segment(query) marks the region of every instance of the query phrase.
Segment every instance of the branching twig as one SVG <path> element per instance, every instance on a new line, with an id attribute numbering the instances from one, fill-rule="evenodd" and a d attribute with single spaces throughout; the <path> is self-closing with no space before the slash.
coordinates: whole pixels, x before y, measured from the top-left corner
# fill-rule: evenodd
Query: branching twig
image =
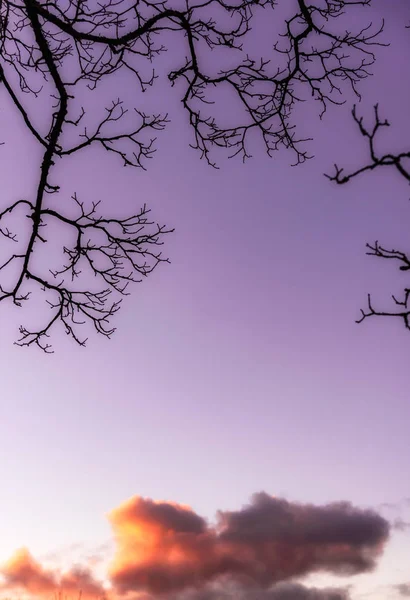
<path id="1" fill-rule="evenodd" d="M 367 141 L 369 161 L 362 166 L 348 173 L 338 166 L 334 165 L 335 171 L 334 175 L 325 175 L 328 179 L 342 185 L 363 174 L 384 167 L 394 168 L 406 181 L 410 182 L 410 171 L 406 162 L 410 157 L 410 151 L 395 153 L 382 153 L 377 151 L 376 144 L 383 128 L 391 127 L 389 121 L 380 117 L 379 108 L 377 103 L 374 107 L 373 124 L 368 128 L 364 123 L 364 118 L 357 115 L 356 106 L 352 109 L 352 116 L 362 136 Z M 360 323 L 370 316 L 397 317 L 403 319 L 406 328 L 410 330 L 410 290 L 406 288 L 403 291 L 403 299 L 399 300 L 392 294 L 393 310 L 382 311 L 374 310 L 370 295 L 368 295 L 368 307 L 367 311 L 361 310 L 361 318 L 356 322 Z M 368 250 L 366 254 L 389 260 L 398 261 L 400 271 L 410 271 L 410 258 L 405 252 L 398 250 L 385 248 L 376 241 L 374 245 L 366 244 Z"/>
<path id="2" fill-rule="evenodd" d="M 165 74 L 170 82 L 180 90 L 182 104 L 193 133 L 192 145 L 210 165 L 216 166 L 212 150 L 225 149 L 230 157 L 239 156 L 244 160 L 250 156 L 249 140 L 253 133 L 259 133 L 269 156 L 282 147 L 292 151 L 295 165 L 310 158 L 304 139 L 298 136 L 292 119 L 295 106 L 309 95 L 319 102 L 321 117 L 329 103 L 343 103 L 342 84 L 346 84 L 359 96 L 358 83 L 367 76 L 375 58 L 374 47 L 381 44 L 378 37 L 383 27 L 364 26 L 356 32 L 335 30 L 332 25 L 344 11 L 358 5 L 367 6 L 371 0 L 325 0 L 317 6 L 304 0 L 294 0 L 294 15 L 284 23 L 282 36 L 275 46 L 273 57 L 260 57 L 246 48 L 255 12 L 265 10 L 269 19 L 277 0 L 186 0 L 185 7 L 175 8 L 169 0 L 103 0 L 97 3 L 90 0 L 0 0 L 0 81 L 30 133 L 40 145 L 43 153 L 37 188 L 32 200 L 19 200 L 0 212 L 0 239 L 18 248 L 0 265 L 0 276 L 14 279 L 12 285 L 0 280 L 0 302 L 10 300 L 20 307 L 31 294 L 22 289 L 26 285 L 44 290 L 52 315 L 45 325 L 33 330 L 21 326 L 18 345 L 36 345 L 48 352 L 52 350 L 47 340 L 53 328 L 59 324 L 80 346 L 86 342 L 77 330 L 90 322 L 97 332 L 108 337 L 115 331 L 108 321 L 117 311 L 130 282 L 141 281 L 165 260 L 156 248 L 170 230 L 149 221 L 146 207 L 131 217 L 109 219 L 97 213 L 98 202 L 89 209 L 74 196 L 79 214 L 74 218 L 66 215 L 55 201 L 62 193 L 52 176 L 54 163 L 69 155 L 99 146 L 120 158 L 126 166 L 143 168 L 155 150 L 155 137 L 168 123 L 168 114 L 147 114 L 136 106 L 129 111 L 120 96 L 110 103 L 96 95 L 95 111 L 105 108 L 105 114 L 95 126 L 88 123 L 89 111 L 77 103 L 81 93 L 91 93 L 107 78 L 121 71 L 135 81 L 142 92 L 155 85 L 159 77 L 151 63 L 167 49 L 165 41 L 178 34 L 186 47 L 181 56 L 175 55 L 175 67 Z M 65 227 L 74 234 L 74 245 L 62 247 L 67 261 L 58 268 L 40 274 L 32 261 L 38 242 L 47 243 L 44 227 Z M 217 87 L 226 90 L 238 108 L 229 114 L 230 121 L 215 117 L 213 92 Z M 16 208 L 25 209 L 31 228 L 26 242 L 6 222 Z M 230 66 L 216 73 L 206 68 L 206 53 L 217 48 L 226 52 Z M 51 107 L 47 126 L 43 132 L 36 119 L 36 100 Z M 93 274 L 103 287 L 94 291 L 84 280 L 86 273 Z M 149 62 L 148 74 L 143 68 Z"/>

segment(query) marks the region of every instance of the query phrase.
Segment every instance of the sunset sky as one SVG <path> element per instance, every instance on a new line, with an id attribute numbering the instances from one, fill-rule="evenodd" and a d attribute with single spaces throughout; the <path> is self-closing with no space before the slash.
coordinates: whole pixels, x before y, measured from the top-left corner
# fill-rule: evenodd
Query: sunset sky
<path id="1" fill-rule="evenodd" d="M 114 600 L 398 600 L 410 596 L 410 406 L 409 331 L 392 319 L 371 319 L 356 325 L 369 291 L 380 305 L 409 282 L 392 263 L 365 256 L 366 241 L 409 249 L 410 189 L 396 173 L 385 170 L 364 176 L 341 187 L 323 177 L 335 162 L 351 168 L 367 158 L 366 148 L 351 117 L 352 96 L 344 106 L 330 108 L 321 122 L 314 102 L 302 109 L 298 125 L 303 135 L 315 137 L 309 145 L 315 159 L 291 168 L 292 157 L 282 150 L 269 159 L 260 148 L 249 161 L 221 160 L 219 170 L 213 170 L 189 147 L 192 137 L 176 91 L 165 87 L 172 121 L 158 137 L 158 149 L 146 172 L 123 169 L 115 158 L 98 151 L 71 158 L 58 178 L 70 194 L 77 190 L 90 201 L 102 199 L 107 212 L 131 210 L 146 202 L 156 220 L 176 228 L 163 248 L 170 261 L 133 289 L 116 318 L 117 331 L 110 341 L 93 336 L 82 349 L 61 332 L 54 337 L 55 355 L 12 345 L 27 314 L 11 305 L 1 305 L 0 502 L 0 597 L 50 598 L 59 584 L 72 599 L 81 587 L 84 595 L 101 596 L 105 588 Z M 386 149 L 407 149 L 410 138 L 409 98 L 410 3 L 403 0 L 374 0 L 365 21 L 386 19 L 384 38 L 392 46 L 378 49 L 374 75 L 362 83 L 359 113 L 369 118 L 375 101 L 393 126 L 385 135 Z M 32 195 L 38 172 L 38 151 L 0 91 L 1 173 L 1 203 Z"/>

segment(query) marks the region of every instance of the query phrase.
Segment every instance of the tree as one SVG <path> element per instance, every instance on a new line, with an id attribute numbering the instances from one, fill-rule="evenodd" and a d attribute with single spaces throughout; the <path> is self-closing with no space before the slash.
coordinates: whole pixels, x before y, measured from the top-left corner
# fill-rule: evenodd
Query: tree
<path id="1" fill-rule="evenodd" d="M 109 78 L 124 72 L 137 82 L 142 93 L 157 83 L 156 71 L 144 76 L 143 69 L 164 53 L 175 35 L 186 48 L 175 61 L 175 68 L 165 73 L 172 86 L 177 86 L 193 136 L 193 146 L 211 166 L 216 167 L 214 150 L 226 149 L 230 157 L 249 158 L 249 137 L 257 132 L 270 156 L 282 146 L 293 153 L 296 165 L 310 158 L 304 143 L 297 135 L 293 116 L 295 106 L 309 96 L 319 102 L 321 117 L 329 103 L 343 104 L 342 85 L 346 84 L 359 96 L 357 84 L 368 75 L 375 58 L 374 51 L 381 29 L 369 25 L 355 32 L 334 30 L 333 23 L 353 6 L 368 6 L 371 0 L 319 0 L 311 4 L 304 0 L 294 0 L 294 13 L 283 21 L 283 34 L 275 44 L 273 57 L 258 57 L 250 41 L 251 27 L 263 13 L 264 19 L 273 19 L 274 0 L 83 0 L 0 0 L 0 78 L 2 87 L 21 116 L 27 130 L 43 149 L 36 188 L 31 199 L 16 199 L 0 212 L 0 232 L 9 249 L 0 267 L 0 302 L 10 301 L 19 307 L 25 304 L 34 288 L 41 289 L 51 309 L 50 317 L 35 329 L 20 326 L 19 346 L 37 345 L 46 352 L 52 351 L 47 340 L 52 329 L 59 324 L 80 345 L 86 344 L 78 329 L 91 324 L 98 333 L 108 337 L 115 331 L 109 321 L 120 307 L 121 297 L 128 293 L 128 284 L 149 275 L 164 258 L 157 247 L 171 230 L 149 220 L 147 207 L 124 219 L 99 214 L 98 202 L 88 206 L 73 193 L 76 216 L 69 216 L 55 200 L 62 192 L 53 177 L 55 165 L 70 155 L 99 145 L 130 167 L 143 168 L 155 150 L 152 134 L 166 127 L 167 114 L 147 114 L 136 107 L 130 113 L 120 97 L 106 101 L 105 116 L 95 125 L 89 123 L 90 114 L 80 102 L 86 89 L 90 95 Z M 38 245 L 46 242 L 44 229 L 59 224 L 73 233 L 73 245 L 63 247 L 65 261 L 58 270 L 39 270 L 34 260 Z M 213 112 L 212 93 L 222 87 L 236 105 L 235 125 Z M 31 221 L 28 235 L 17 236 L 6 220 L 20 212 Z M 90 287 L 86 274 L 93 272 L 102 287 Z M 36 106 L 39 101 L 48 125 L 41 126 Z M 217 64 L 207 68 L 209 51 L 215 51 Z M 94 96 L 96 102 L 104 101 L 104 92 Z"/>
<path id="2" fill-rule="evenodd" d="M 369 161 L 352 172 L 348 173 L 336 164 L 334 175 L 325 175 L 331 180 L 342 186 L 363 174 L 383 167 L 394 168 L 405 181 L 410 182 L 410 173 L 408 161 L 410 157 L 410 150 L 397 153 L 386 152 L 384 153 L 378 152 L 376 147 L 379 135 L 383 128 L 390 127 L 389 120 L 380 118 L 379 106 L 375 104 L 373 118 L 371 126 L 366 126 L 363 118 L 358 115 L 356 106 L 353 107 L 352 115 L 361 135 L 366 141 L 368 147 Z M 393 303 L 392 308 L 384 310 L 374 309 L 371 294 L 368 294 L 366 310 L 361 309 L 361 316 L 356 323 L 361 323 L 366 319 L 373 316 L 384 317 L 395 317 L 403 320 L 406 328 L 410 330 L 410 288 L 405 287 L 401 299 L 392 294 Z M 400 271 L 410 271 L 410 255 L 400 250 L 386 248 L 377 241 L 366 244 L 367 254 L 373 256 L 394 261 L 399 264 Z"/>

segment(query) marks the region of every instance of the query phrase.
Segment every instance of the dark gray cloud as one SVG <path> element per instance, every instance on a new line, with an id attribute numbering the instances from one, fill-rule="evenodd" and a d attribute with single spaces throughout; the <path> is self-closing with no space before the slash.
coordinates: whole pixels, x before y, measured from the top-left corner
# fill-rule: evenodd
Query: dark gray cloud
<path id="1" fill-rule="evenodd" d="M 283 542 L 296 543 L 300 542 L 312 544 L 346 544 L 357 547 L 364 544 L 370 546 L 378 543 L 388 532 L 388 525 L 385 519 L 373 511 L 365 511 L 356 509 L 349 503 L 343 502 L 320 506 L 292 503 L 282 499 L 273 497 L 263 492 L 254 495 L 251 504 L 239 511 L 227 512 L 219 512 L 222 539 L 254 541 L 275 540 Z"/>
<path id="2" fill-rule="evenodd" d="M 121 594 L 136 592 L 144 592 L 155 595 L 166 595 L 184 592 L 193 589 L 197 595 L 203 589 L 209 595 L 208 585 L 225 578 L 237 583 L 242 590 L 258 588 L 262 600 L 276 600 L 271 591 L 267 592 L 273 585 L 319 571 L 348 575 L 366 572 L 373 569 L 389 535 L 389 523 L 374 511 L 359 509 L 346 502 L 318 506 L 294 503 L 261 492 L 252 497 L 250 504 L 237 511 L 219 511 L 216 526 L 209 526 L 204 519 L 187 507 L 167 502 L 157 502 L 139 497 L 133 498 L 112 512 L 110 518 L 117 543 L 117 552 L 110 570 L 110 577 L 116 591 Z M 341 598 L 332 594 L 330 600 Z"/>
<path id="3" fill-rule="evenodd" d="M 275 585 L 269 589 L 264 589 L 256 587 L 248 588 L 242 588 L 236 584 L 230 585 L 227 583 L 216 586 L 209 586 L 204 589 L 181 594 L 177 596 L 172 595 L 167 597 L 167 600 L 352 600 L 347 589 L 343 588 L 326 588 L 322 589 L 311 587 L 307 587 L 298 583 L 280 583 Z"/>

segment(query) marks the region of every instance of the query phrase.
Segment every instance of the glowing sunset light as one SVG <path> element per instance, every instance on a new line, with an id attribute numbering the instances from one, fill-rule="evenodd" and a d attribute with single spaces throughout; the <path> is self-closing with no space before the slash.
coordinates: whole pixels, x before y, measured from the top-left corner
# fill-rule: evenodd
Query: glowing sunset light
<path id="1" fill-rule="evenodd" d="M 410 442 L 410 312 L 409 193 L 410 4 L 409 0 L 4 0 L 0 1 L 0 484 L 0 600 L 408 600 L 410 596 Z"/>

